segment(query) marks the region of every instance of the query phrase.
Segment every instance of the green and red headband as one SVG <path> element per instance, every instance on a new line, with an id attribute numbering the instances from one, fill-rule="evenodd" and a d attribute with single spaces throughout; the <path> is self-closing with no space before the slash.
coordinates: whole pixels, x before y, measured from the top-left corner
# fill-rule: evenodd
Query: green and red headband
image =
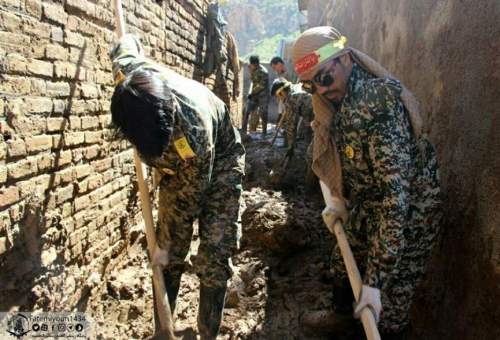
<path id="1" fill-rule="evenodd" d="M 336 41 L 330 42 L 316 50 L 310 53 L 295 63 L 295 70 L 298 76 L 299 76 L 312 69 L 323 62 L 342 51 L 345 47 L 347 42 L 347 37 L 343 36 Z"/>

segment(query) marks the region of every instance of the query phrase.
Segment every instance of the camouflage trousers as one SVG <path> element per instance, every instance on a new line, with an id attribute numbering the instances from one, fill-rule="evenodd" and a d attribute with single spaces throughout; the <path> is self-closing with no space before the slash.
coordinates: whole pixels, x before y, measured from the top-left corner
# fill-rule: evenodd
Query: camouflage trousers
<path id="1" fill-rule="evenodd" d="M 383 311 L 381 317 L 379 328 L 382 332 L 398 332 L 403 330 L 408 326 L 410 310 L 415 290 L 424 277 L 426 264 L 431 252 L 438 225 L 432 223 L 416 225 L 414 230 L 407 237 L 407 244 L 397 269 L 390 273 L 382 273 L 386 279 L 381 289 Z M 360 230 L 356 230 L 346 227 L 346 234 L 357 264 L 362 276 L 366 268 L 366 260 L 370 249 L 367 247 L 369 236 L 360 234 Z M 335 277 L 336 282 L 347 282 L 347 275 L 344 263 L 338 245 L 335 245 L 332 255 L 331 269 Z M 424 223 L 424 218 L 419 220 Z"/>
<path id="2" fill-rule="evenodd" d="M 262 96 L 255 99 L 249 99 L 246 106 L 243 118 L 242 126 L 242 130 L 245 134 L 247 132 L 247 128 L 248 122 L 250 125 L 249 130 L 254 131 L 257 129 L 260 117 L 262 125 L 262 130 L 265 134 L 267 132 L 268 112 L 268 97 Z"/>
<path id="3" fill-rule="evenodd" d="M 244 172 L 244 155 L 236 155 L 223 160 L 215 161 L 214 170 L 210 181 L 206 180 L 196 171 L 184 170 L 172 175 L 165 175 L 160 183 L 157 237 L 160 248 L 169 250 L 169 262 L 165 270 L 180 276 L 185 269 L 185 260 L 190 248 L 194 221 L 198 218 L 200 242 L 197 255 L 193 258 L 193 266 L 203 285 L 211 287 L 225 287 L 227 280 L 232 276 L 232 271 L 229 265 L 229 259 L 238 249 L 241 236 L 241 217 L 240 208 L 241 204 L 242 180 Z"/>
<path id="4" fill-rule="evenodd" d="M 408 214 L 407 224 L 404 228 L 405 248 L 400 250 L 402 254 L 398 266 L 389 272 L 380 274 L 383 279 L 381 290 L 381 295 L 383 310 L 379 326 L 380 331 L 390 333 L 402 331 L 408 326 L 410 318 L 410 310 L 415 291 L 424 278 L 427 263 L 430 257 L 432 249 L 438 234 L 442 218 L 441 199 L 439 188 L 439 178 L 436 159 L 433 155 L 433 151 L 429 149 L 427 152 L 432 155 L 417 160 L 417 166 L 422 169 L 413 184 L 413 189 L 410 195 L 411 202 Z M 376 235 L 381 218 L 380 202 L 367 199 L 364 204 L 354 205 L 350 213 L 349 221 L 345 226 L 345 231 L 354 256 L 362 276 L 366 268 L 368 255 L 373 246 L 377 248 L 377 244 L 370 244 L 370 240 L 377 239 Z M 332 253 L 331 270 L 337 283 L 348 283 L 346 269 L 338 245 L 335 245 Z"/>

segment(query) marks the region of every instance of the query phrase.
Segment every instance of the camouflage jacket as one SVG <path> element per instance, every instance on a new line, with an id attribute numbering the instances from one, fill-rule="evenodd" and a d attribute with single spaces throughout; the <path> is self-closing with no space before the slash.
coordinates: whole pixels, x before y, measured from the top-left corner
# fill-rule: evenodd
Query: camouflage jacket
<path id="1" fill-rule="evenodd" d="M 314 114 L 312 104 L 312 96 L 308 93 L 303 90 L 301 84 L 292 84 L 290 88 L 290 92 L 284 102 L 286 112 L 294 112 L 300 117 L 304 118 L 306 121 L 311 122 L 314 118 Z"/>
<path id="2" fill-rule="evenodd" d="M 187 143 L 176 144 L 178 140 L 174 140 L 161 157 L 154 159 L 146 159 L 140 156 L 146 163 L 160 170 L 171 172 L 193 170 L 193 175 L 210 182 L 214 166 L 223 159 L 238 162 L 238 157 L 245 154 L 238 130 L 233 127 L 225 104 L 206 87 L 200 83 L 182 76 L 173 71 L 150 60 L 145 57 L 139 39 L 131 35 L 124 35 L 110 53 L 113 63 L 113 73 L 115 81 L 121 76 L 140 68 L 155 72 L 167 85 L 171 89 L 179 108 L 176 112 L 176 123 L 175 130 L 180 132 Z M 188 153 L 192 152 L 195 156 L 185 160 L 182 156 L 183 151 Z"/>
<path id="3" fill-rule="evenodd" d="M 252 82 L 252 86 L 250 94 L 255 95 L 261 97 L 268 97 L 269 82 L 269 78 L 267 69 L 264 66 L 260 65 L 256 70 L 250 72 L 250 77 Z"/>
<path id="4" fill-rule="evenodd" d="M 417 141 L 413 134 L 408 113 L 400 98 L 402 87 L 397 80 L 386 78 L 376 78 L 355 64 L 347 84 L 347 92 L 332 122 L 332 128 L 341 160 L 343 190 L 350 209 L 350 220 L 345 230 L 358 235 L 368 243 L 366 270 L 364 278 L 365 284 L 380 288 L 386 279 L 399 270 L 402 254 L 408 250 L 406 240 L 421 223 L 427 223 L 412 217 L 412 211 L 426 205 L 433 209 L 439 200 L 438 170 L 433 148 L 424 136 Z M 422 154 L 419 150 L 426 150 Z"/>

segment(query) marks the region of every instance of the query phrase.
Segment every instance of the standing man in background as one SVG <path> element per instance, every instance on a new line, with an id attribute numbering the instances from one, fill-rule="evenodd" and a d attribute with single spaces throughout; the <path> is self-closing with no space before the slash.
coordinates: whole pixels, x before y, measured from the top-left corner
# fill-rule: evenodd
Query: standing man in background
<path id="1" fill-rule="evenodd" d="M 292 67 L 287 66 L 282 58 L 278 56 L 276 56 L 271 59 L 270 63 L 271 67 L 276 74 L 277 74 L 279 78 L 283 78 L 292 83 L 296 83 L 297 81 L 297 76 Z"/>
<path id="2" fill-rule="evenodd" d="M 242 133 L 247 134 L 247 128 L 249 117 L 250 119 L 250 131 L 255 131 L 258 125 L 259 115 L 262 123 L 262 136 L 266 136 L 267 132 L 268 109 L 269 95 L 269 77 L 266 68 L 260 64 L 259 56 L 253 54 L 249 59 L 249 63 L 248 68 L 250 73 L 251 83 L 252 81 L 250 92 L 247 97 L 248 101 L 245 110 L 242 125 Z"/>

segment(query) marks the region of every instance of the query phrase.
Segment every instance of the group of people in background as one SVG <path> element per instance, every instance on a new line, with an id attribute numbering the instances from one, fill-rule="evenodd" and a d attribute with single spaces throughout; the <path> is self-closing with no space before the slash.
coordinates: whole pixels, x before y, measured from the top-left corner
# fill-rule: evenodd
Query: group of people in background
<path id="1" fill-rule="evenodd" d="M 271 85 L 268 70 L 260 62 L 259 56 L 253 54 L 249 59 L 248 69 L 250 74 L 251 84 L 244 112 L 242 126 L 242 133 L 246 136 L 248 129 L 251 133 L 256 131 L 260 120 L 262 128 L 262 137 L 267 136 L 268 113 L 269 100 L 274 97 L 278 102 L 278 118 L 276 124 L 276 130 L 283 130 L 283 145 L 286 149 L 285 158 L 282 164 L 288 164 L 285 160 L 290 161 L 296 149 L 297 140 L 302 139 L 305 145 L 309 146 L 307 159 L 311 161 L 312 149 L 312 130 L 311 126 L 314 116 L 311 98 L 311 94 L 304 91 L 301 84 L 297 83 L 297 77 L 291 66 L 278 56 L 273 57 L 270 62 L 271 69 L 276 73 L 277 77 Z M 286 165 L 276 173 L 278 181 L 286 173 Z"/>

